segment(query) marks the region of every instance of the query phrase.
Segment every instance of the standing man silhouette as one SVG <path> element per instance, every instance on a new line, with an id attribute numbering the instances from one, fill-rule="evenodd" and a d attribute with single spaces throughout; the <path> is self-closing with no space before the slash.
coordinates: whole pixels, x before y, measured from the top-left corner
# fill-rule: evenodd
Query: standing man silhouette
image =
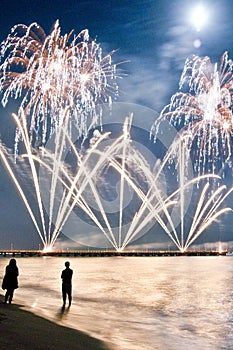
<path id="1" fill-rule="evenodd" d="M 63 308 L 65 308 L 66 302 L 66 296 L 68 296 L 69 303 L 69 307 L 71 306 L 72 296 L 72 280 L 73 270 L 69 268 L 70 264 L 67 260 L 65 263 L 65 267 L 66 267 L 62 272 L 61 276 L 62 282 L 62 290 L 63 304 Z"/>

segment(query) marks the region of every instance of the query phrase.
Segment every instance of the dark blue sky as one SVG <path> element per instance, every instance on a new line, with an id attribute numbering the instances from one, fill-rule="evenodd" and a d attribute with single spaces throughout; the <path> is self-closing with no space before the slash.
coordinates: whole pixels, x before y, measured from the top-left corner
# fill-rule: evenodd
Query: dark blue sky
<path id="1" fill-rule="evenodd" d="M 110 1 L 80 1 L 76 0 L 62 1 L 10 1 L 2 0 L 0 15 L 0 41 L 4 40 L 14 25 L 21 23 L 28 25 L 34 22 L 38 22 L 48 34 L 54 22 L 59 19 L 63 35 L 73 29 L 77 33 L 84 29 L 88 29 L 91 37 L 96 39 L 101 45 L 105 53 L 115 50 L 118 50 L 113 56 L 113 62 L 128 61 L 121 66 L 126 75 L 119 83 L 120 91 L 119 101 L 130 103 L 134 103 L 151 108 L 159 112 L 177 90 L 180 77 L 185 60 L 190 55 L 195 54 L 201 56 L 208 55 L 213 62 L 218 62 L 224 51 L 229 51 L 229 56 L 233 58 L 233 2 L 228 0 L 216 0 L 202 1 L 207 10 L 209 18 L 207 23 L 199 33 L 189 21 L 193 6 L 197 4 L 198 0 L 172 0 Z M 5 170 L 0 166 L 0 248 L 10 247 L 13 242 L 14 247 L 29 247 L 38 245 L 38 238 L 33 225 L 26 211 L 23 207 L 14 187 L 8 180 Z M 1 110 L 1 124 L 0 133 L 4 140 L 13 138 L 12 124 L 9 120 L 12 106 Z M 198 38 L 202 44 L 199 48 L 194 48 L 194 42 Z M 230 233 L 227 238 L 231 240 Z"/>

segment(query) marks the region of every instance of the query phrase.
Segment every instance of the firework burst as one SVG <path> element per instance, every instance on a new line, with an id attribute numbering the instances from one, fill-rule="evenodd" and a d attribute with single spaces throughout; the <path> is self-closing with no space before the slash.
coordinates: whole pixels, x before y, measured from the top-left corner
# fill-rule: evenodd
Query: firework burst
<path id="1" fill-rule="evenodd" d="M 212 64 L 209 57 L 202 58 L 195 56 L 191 59 L 187 59 L 184 68 L 180 81 L 180 91 L 173 95 L 169 104 L 161 112 L 160 116 L 153 126 L 153 132 L 157 134 L 160 122 L 164 119 L 168 119 L 171 124 L 179 129 L 180 133 L 185 135 L 189 139 L 188 146 L 188 151 L 193 150 L 196 169 L 200 174 L 206 171 L 214 171 L 220 161 L 222 165 L 227 163 L 231 166 L 232 145 L 231 141 L 233 122 L 232 108 L 233 96 L 233 75 L 232 73 L 233 63 L 228 57 L 227 51 L 222 56 L 220 65 Z"/>
<path id="2" fill-rule="evenodd" d="M 42 28 L 36 23 L 26 26 L 21 24 L 14 26 L 6 39 L 1 45 L 0 88 L 3 92 L 2 105 L 6 105 L 10 97 L 22 98 L 19 109 L 23 109 L 25 114 L 31 119 L 30 128 L 32 132 L 41 133 L 42 143 L 46 142 L 46 137 L 52 134 L 60 122 L 64 108 L 70 108 L 71 114 L 75 121 L 78 130 L 81 135 L 86 133 L 89 125 L 95 122 L 98 117 L 95 111 L 95 107 L 98 102 L 110 100 L 111 93 L 117 93 L 116 76 L 116 67 L 112 64 L 111 53 L 103 58 L 100 45 L 89 39 L 88 30 L 84 30 L 75 36 L 73 31 L 62 36 L 59 22 L 56 21 L 48 37 Z"/>

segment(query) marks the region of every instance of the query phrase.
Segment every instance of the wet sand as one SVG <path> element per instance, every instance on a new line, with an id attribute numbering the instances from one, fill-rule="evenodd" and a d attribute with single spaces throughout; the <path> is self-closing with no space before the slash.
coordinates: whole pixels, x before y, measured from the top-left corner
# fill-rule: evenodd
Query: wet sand
<path id="1" fill-rule="evenodd" d="M 109 345 L 82 332 L 70 328 L 64 327 L 24 310 L 22 305 L 12 304 L 5 304 L 0 301 L 0 348 L 3 349 L 5 348 L 9 350 L 23 350 L 27 349 L 40 350 L 62 350 L 66 349 L 85 350 L 109 350 L 114 348 Z"/>

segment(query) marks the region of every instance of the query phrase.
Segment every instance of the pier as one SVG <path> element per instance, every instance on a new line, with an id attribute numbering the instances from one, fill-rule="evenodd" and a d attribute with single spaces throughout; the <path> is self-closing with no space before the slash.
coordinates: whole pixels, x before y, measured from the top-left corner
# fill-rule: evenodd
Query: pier
<path id="1" fill-rule="evenodd" d="M 17 257 L 39 257 L 43 256 L 58 257 L 94 257 L 140 257 L 158 257 L 181 256 L 225 256 L 229 253 L 226 251 L 191 251 L 187 251 L 183 252 L 179 251 L 166 251 L 144 250 L 126 250 L 122 251 L 99 249 L 101 250 L 60 250 L 47 252 L 42 250 L 18 250 L 0 250 L 0 256 L 6 257 L 10 256 Z"/>

